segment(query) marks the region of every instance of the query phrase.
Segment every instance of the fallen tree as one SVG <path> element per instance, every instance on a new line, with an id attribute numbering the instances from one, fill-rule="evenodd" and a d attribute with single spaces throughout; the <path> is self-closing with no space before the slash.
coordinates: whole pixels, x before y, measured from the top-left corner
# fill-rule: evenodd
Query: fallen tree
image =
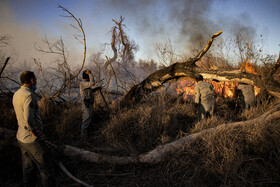
<path id="1" fill-rule="evenodd" d="M 268 93 L 280 99 L 280 83 L 273 78 L 273 74 L 279 69 L 280 63 L 280 56 L 277 62 L 272 69 L 270 75 L 263 77 L 249 73 L 245 72 L 241 70 L 228 71 L 220 69 L 218 70 L 209 70 L 196 66 L 196 62 L 202 58 L 205 53 L 209 50 L 214 39 L 222 33 L 222 31 L 220 31 L 213 35 L 210 40 L 207 44 L 205 48 L 195 57 L 191 58 L 184 62 L 178 62 L 171 65 L 155 72 L 150 75 L 140 83 L 132 87 L 127 93 L 121 102 L 121 105 L 127 105 L 128 103 L 139 102 L 143 96 L 148 94 L 162 87 L 164 83 L 184 77 L 195 78 L 198 74 L 203 75 L 204 79 L 211 80 L 215 80 L 225 82 L 229 81 L 249 84 L 254 85 L 260 88 L 268 91 Z"/>

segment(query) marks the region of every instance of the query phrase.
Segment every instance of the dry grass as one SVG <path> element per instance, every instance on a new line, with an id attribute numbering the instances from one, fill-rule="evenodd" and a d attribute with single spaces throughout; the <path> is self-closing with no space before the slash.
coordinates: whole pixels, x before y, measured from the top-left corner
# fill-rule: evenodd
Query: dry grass
<path id="1" fill-rule="evenodd" d="M 280 161 L 280 132 L 279 119 L 268 123 L 254 124 L 242 127 L 224 129 L 204 135 L 201 139 L 168 156 L 165 162 L 154 165 L 137 165 L 117 166 L 87 163 L 61 156 L 59 158 L 76 177 L 96 186 L 220 186 L 279 185 Z M 58 143 L 69 144 L 105 154 L 120 155 L 137 155 L 153 149 L 157 146 L 174 140 L 186 135 L 222 124 L 257 117 L 269 108 L 273 104 L 265 99 L 255 108 L 247 112 L 238 113 L 235 109 L 232 101 L 220 99 L 217 103 L 215 116 L 197 123 L 193 103 L 183 103 L 175 97 L 164 94 L 152 94 L 141 103 L 130 108 L 120 109 L 118 102 L 111 103 L 111 112 L 107 111 L 101 99 L 95 104 L 94 122 L 89 143 L 80 143 L 81 108 L 79 104 L 69 104 L 59 105 L 42 100 L 39 105 L 45 126 L 45 132 L 47 139 Z M 21 179 L 15 178 L 21 175 L 20 169 L 19 150 L 9 144 L 9 140 L 3 139 L 0 145 L 1 151 L 6 150 L 5 154 L 1 154 L 1 160 L 11 165 L 3 165 L 3 168 L 16 168 L 17 172 L 9 170 L 1 176 L 2 184 L 19 184 Z M 62 186 L 75 186 L 73 182 L 63 175 L 58 174 L 58 180 Z M 5 123 L 7 128 L 12 128 L 15 115 Z M 7 112 L 13 109 L 5 108 Z"/>
<path id="2" fill-rule="evenodd" d="M 280 146 L 280 131 L 279 120 L 269 123 L 253 124 L 239 128 L 222 129 L 214 133 L 210 133 L 202 137 L 200 141 L 187 146 L 182 150 L 169 156 L 164 167 L 166 176 L 177 185 L 181 184 L 190 185 L 227 185 L 242 186 L 250 185 L 279 184 L 280 174 Z"/>
<path id="3" fill-rule="evenodd" d="M 175 139 L 181 131 L 186 132 L 192 125 L 195 118 L 192 113 L 192 104 L 182 104 L 178 102 L 172 102 L 175 98 L 168 98 L 164 95 L 160 95 L 149 99 L 149 102 L 141 104 L 128 109 L 116 111 L 117 112 L 111 114 L 110 119 L 112 119 L 106 123 L 101 131 L 106 141 L 109 145 L 114 147 L 118 150 L 123 150 L 127 154 L 139 154 L 153 149 L 155 146 L 169 142 Z"/>

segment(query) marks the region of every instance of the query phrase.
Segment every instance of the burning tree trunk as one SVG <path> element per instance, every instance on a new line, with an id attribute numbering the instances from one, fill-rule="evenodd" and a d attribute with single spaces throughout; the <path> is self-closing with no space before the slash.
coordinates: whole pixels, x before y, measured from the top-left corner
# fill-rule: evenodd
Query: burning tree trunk
<path id="1" fill-rule="evenodd" d="M 280 99 L 280 83 L 273 79 L 272 76 L 265 78 L 249 73 L 244 72 L 240 70 L 229 71 L 221 70 L 207 70 L 196 66 L 196 62 L 207 52 L 211 45 L 214 39 L 222 33 L 222 31 L 217 32 L 219 33 L 214 34 L 210 40 L 207 45 L 195 58 L 191 58 L 184 62 L 178 62 L 171 65 L 155 72 L 149 76 L 139 84 L 132 87 L 121 102 L 122 106 L 128 103 L 136 102 L 140 101 L 143 96 L 158 89 L 165 83 L 171 80 L 178 79 L 182 77 L 188 77 L 193 78 L 198 74 L 203 75 L 204 79 L 221 81 L 226 82 L 228 81 L 244 83 L 254 85 L 262 89 L 266 89 L 270 94 Z M 277 63 L 273 68 L 271 76 L 276 72 L 280 65 L 280 59 Z"/>

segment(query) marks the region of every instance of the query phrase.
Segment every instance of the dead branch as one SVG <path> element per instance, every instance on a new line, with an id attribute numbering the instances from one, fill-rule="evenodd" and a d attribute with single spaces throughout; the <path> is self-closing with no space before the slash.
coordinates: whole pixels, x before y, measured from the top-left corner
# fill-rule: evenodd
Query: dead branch
<path id="1" fill-rule="evenodd" d="M 10 57 L 7 57 L 2 67 L 1 66 L 0 74 L 0 78 L 5 68 L 8 63 L 8 62 L 10 59 Z"/>
<path id="2" fill-rule="evenodd" d="M 124 33 L 122 27 L 123 24 L 121 23 L 123 22 L 125 18 L 124 19 L 121 15 L 120 20 L 119 22 L 118 22 L 114 20 L 113 20 L 117 25 L 120 33 L 121 41 L 124 47 L 123 50 L 123 58 L 125 58 L 126 54 L 129 54 L 129 44 L 127 42 L 127 38 Z"/>
<path id="3" fill-rule="evenodd" d="M 58 165 L 63 172 L 70 178 L 77 183 L 83 186 L 89 187 L 93 187 L 93 186 L 86 183 L 78 179 L 71 174 L 60 161 L 58 164 Z"/>
<path id="4" fill-rule="evenodd" d="M 79 41 L 80 42 L 81 42 L 84 47 L 84 50 L 82 64 L 80 68 L 76 74 L 72 76 L 66 81 L 64 82 L 59 90 L 50 97 L 53 98 L 59 97 L 59 96 L 67 87 L 72 81 L 74 79 L 77 77 L 83 68 L 85 63 L 86 55 L 86 38 L 85 33 L 83 28 L 81 19 L 80 18 L 76 18 L 70 11 L 58 4 L 58 7 L 69 14 L 71 18 L 73 18 L 77 23 L 83 36 L 83 42 Z"/>
<path id="5" fill-rule="evenodd" d="M 201 59 L 207 51 L 208 51 L 212 44 L 213 40 L 221 34 L 222 34 L 222 31 L 220 31 L 218 32 L 211 37 L 211 38 L 208 42 L 206 46 L 193 60 L 189 60 L 185 62 L 182 63 L 187 63 L 191 66 L 195 66 L 195 62 Z"/>
<path id="6" fill-rule="evenodd" d="M 107 61 L 112 69 L 114 77 L 115 77 L 117 91 L 118 93 L 118 81 L 116 73 L 111 62 L 111 59 L 110 61 L 106 55 Z M 110 83 L 111 77 L 110 75 L 109 83 L 108 81 L 106 89 L 108 88 Z"/>
<path id="7" fill-rule="evenodd" d="M 11 81 L 17 84 L 17 85 L 21 85 L 21 83 L 16 80 L 13 79 L 8 77 L 1 77 L 1 78 L 10 80 Z"/>
<path id="8" fill-rule="evenodd" d="M 111 65 L 117 58 L 117 50 L 115 46 L 116 40 L 116 27 L 114 27 L 112 33 L 112 38 L 111 47 L 114 53 L 114 55 L 110 60 L 106 55 L 107 61 L 105 64 L 105 70 L 110 63 L 111 67 L 113 66 Z"/>

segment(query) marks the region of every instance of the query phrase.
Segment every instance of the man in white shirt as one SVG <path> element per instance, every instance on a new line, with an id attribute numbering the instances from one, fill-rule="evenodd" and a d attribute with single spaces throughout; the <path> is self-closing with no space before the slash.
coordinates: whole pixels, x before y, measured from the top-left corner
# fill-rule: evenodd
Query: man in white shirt
<path id="1" fill-rule="evenodd" d="M 37 99 L 34 91 L 36 90 L 36 78 L 33 72 L 26 71 L 21 74 L 20 78 L 22 85 L 20 89 L 16 91 L 13 97 L 13 104 L 16 116 L 18 123 L 17 140 L 22 153 L 23 180 L 25 186 L 34 185 L 32 181 L 34 181 L 33 174 L 35 168 L 33 164 L 37 164 L 36 165 L 40 173 L 42 186 L 50 186 L 53 179 L 51 176 L 51 164 L 49 160 L 46 156 L 47 152 L 45 144 L 43 140 L 43 126 L 42 121 L 39 115 L 39 111 L 37 103 Z"/>

